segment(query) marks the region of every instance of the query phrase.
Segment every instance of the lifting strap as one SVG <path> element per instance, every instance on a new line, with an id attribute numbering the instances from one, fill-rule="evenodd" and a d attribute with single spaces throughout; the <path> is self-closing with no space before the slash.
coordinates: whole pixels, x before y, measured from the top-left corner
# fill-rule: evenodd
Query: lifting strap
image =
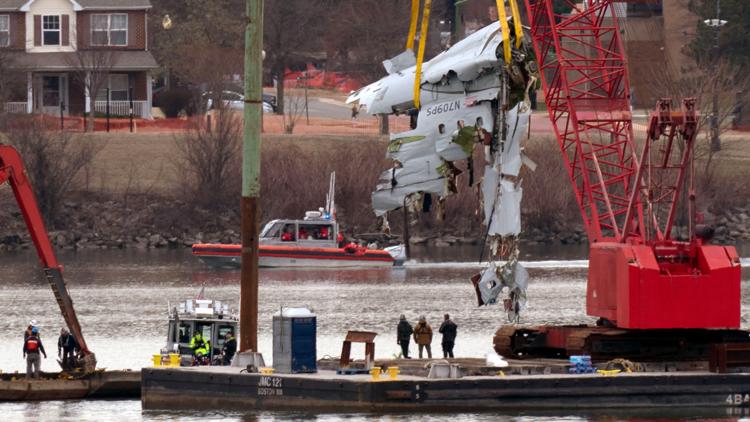
<path id="1" fill-rule="evenodd" d="M 518 5 L 517 0 L 509 0 L 510 4 L 514 23 L 515 41 L 515 46 L 517 49 L 521 47 L 523 32 L 521 22 L 520 11 Z"/>
<path id="2" fill-rule="evenodd" d="M 419 8 L 420 0 L 412 0 L 411 11 L 411 17 L 410 22 L 409 31 L 406 43 L 406 50 L 414 51 L 414 43 L 419 15 Z"/>
<path id="3" fill-rule="evenodd" d="M 505 11 L 504 0 L 496 0 L 496 5 L 498 13 L 498 21 L 499 19 L 502 35 L 502 40 L 504 55 L 505 66 L 508 67 L 511 62 L 510 30 L 507 21 L 507 16 Z"/>
<path id="4" fill-rule="evenodd" d="M 423 62 L 430 15 L 431 1 L 433 0 L 425 0 L 422 16 L 421 29 L 420 33 L 419 46 L 416 62 L 414 85 L 414 104 L 416 109 L 420 109 L 420 99 L 421 77 L 422 64 Z"/>

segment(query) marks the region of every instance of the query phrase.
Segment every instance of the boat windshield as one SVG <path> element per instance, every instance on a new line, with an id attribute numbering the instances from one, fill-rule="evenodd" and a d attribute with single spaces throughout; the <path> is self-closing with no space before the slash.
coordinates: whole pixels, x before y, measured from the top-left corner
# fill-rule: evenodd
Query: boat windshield
<path id="1" fill-rule="evenodd" d="M 281 222 L 277 222 L 273 224 L 266 226 L 260 236 L 262 238 L 279 238 L 285 223 Z"/>
<path id="2" fill-rule="evenodd" d="M 180 322 L 178 337 L 179 335 L 179 343 L 189 343 L 192 337 L 192 327 L 190 323 Z"/>
<path id="3" fill-rule="evenodd" d="M 333 240 L 333 228 L 331 224 L 300 224 L 299 229 L 298 238 L 301 240 Z"/>

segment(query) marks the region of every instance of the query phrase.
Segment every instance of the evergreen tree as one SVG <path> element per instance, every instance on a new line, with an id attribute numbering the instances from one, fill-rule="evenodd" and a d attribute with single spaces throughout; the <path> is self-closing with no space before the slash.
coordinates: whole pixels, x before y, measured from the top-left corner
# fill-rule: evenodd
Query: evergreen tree
<path id="1" fill-rule="evenodd" d="M 720 0 L 720 12 L 719 19 L 728 21 L 725 25 L 719 28 L 718 53 L 720 57 L 729 60 L 733 65 L 746 66 L 750 65 L 750 49 L 746 48 L 750 38 L 750 3 L 746 0 Z M 690 11 L 701 18 L 697 23 L 695 40 L 685 46 L 685 52 L 692 57 L 699 66 L 705 64 L 717 62 L 715 47 L 716 28 L 706 25 L 703 21 L 707 19 L 716 19 L 716 8 L 717 0 L 690 0 L 688 7 Z"/>

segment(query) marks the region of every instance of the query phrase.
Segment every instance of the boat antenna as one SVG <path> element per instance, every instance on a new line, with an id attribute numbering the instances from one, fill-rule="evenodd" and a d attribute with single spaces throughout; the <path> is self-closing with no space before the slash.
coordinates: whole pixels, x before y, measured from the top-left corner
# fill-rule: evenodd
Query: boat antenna
<path id="1" fill-rule="evenodd" d="M 329 192 L 327 196 L 326 212 L 329 214 L 332 220 L 336 220 L 335 197 L 335 183 L 336 175 L 335 171 L 331 173 L 329 184 Z"/>

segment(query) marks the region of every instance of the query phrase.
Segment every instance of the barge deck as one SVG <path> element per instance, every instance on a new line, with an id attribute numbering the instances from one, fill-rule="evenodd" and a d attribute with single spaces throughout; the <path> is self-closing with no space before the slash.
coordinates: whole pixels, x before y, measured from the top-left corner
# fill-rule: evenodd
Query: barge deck
<path id="1" fill-rule="evenodd" d="M 142 371 L 142 405 L 144 409 L 183 409 L 187 406 L 196 409 L 257 409 L 341 411 L 425 411 L 585 409 L 628 408 L 732 407 L 747 407 L 750 402 L 750 374 L 716 374 L 705 371 L 646 373 L 622 373 L 615 376 L 605 376 L 598 374 L 556 374 L 469 376 L 457 379 L 433 379 L 412 375 L 399 375 L 397 380 L 391 380 L 385 375 L 381 381 L 373 381 L 370 375 L 337 375 L 335 371 L 322 370 L 314 374 L 269 374 L 247 373 L 236 367 L 199 367 L 195 368 L 149 368 Z"/>
<path id="2" fill-rule="evenodd" d="M 43 373 L 39 380 L 27 380 L 23 374 L 3 374 L 0 378 L 0 401 L 33 401 L 56 400 L 93 399 L 117 399 L 139 398 L 141 390 L 141 376 L 140 371 L 97 371 L 78 378 L 62 378 L 59 373 Z"/>

